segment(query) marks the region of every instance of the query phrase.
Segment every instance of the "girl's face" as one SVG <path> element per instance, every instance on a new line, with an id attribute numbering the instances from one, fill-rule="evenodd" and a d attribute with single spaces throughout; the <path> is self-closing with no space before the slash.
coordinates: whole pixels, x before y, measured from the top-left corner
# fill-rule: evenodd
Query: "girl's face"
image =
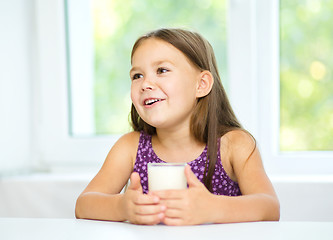
<path id="1" fill-rule="evenodd" d="M 131 89 L 131 99 L 140 117 L 147 123 L 159 129 L 166 129 L 170 130 L 182 128 L 188 128 L 190 123 L 190 119 L 197 100 L 197 92 L 198 86 L 201 76 L 201 71 L 195 67 L 185 56 L 181 51 L 165 41 L 154 38 L 150 38 L 143 41 L 135 51 L 132 60 L 132 68 L 130 71 L 130 76 L 132 80 Z"/>

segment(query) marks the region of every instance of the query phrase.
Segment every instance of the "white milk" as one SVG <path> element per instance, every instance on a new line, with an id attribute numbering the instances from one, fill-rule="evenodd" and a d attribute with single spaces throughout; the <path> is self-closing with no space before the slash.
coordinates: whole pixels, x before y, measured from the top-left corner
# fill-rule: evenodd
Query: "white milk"
<path id="1" fill-rule="evenodd" d="M 185 170 L 186 163 L 148 163 L 148 185 L 149 191 L 159 190 L 176 189 L 187 189 L 187 182 L 184 170 Z"/>

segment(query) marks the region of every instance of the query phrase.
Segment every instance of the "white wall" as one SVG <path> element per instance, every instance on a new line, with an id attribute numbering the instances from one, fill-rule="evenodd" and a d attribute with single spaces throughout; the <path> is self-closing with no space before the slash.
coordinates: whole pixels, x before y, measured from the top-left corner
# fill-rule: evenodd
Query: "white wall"
<path id="1" fill-rule="evenodd" d="M 51 175 L 42 173 L 26 176 L 7 177 L 0 180 L 0 217 L 14 217 L 37 218 L 74 218 L 75 203 L 78 196 L 83 190 L 87 184 L 90 178 L 85 176 L 62 175 Z"/>
<path id="2" fill-rule="evenodd" d="M 35 33 L 32 26 L 33 16 L 32 12 L 33 8 L 32 1 L 28 0 L 14 0 L 12 1 L 0 1 L 0 173 L 4 171 L 9 171 L 26 168 L 30 164 L 31 148 L 31 93 L 32 59 L 33 49 L 31 48 L 32 42 L 31 36 Z"/>
<path id="3" fill-rule="evenodd" d="M 280 201 L 281 213 L 281 221 L 333 221 L 333 206 L 332 202 L 333 196 L 333 181 L 332 177 L 325 178 L 319 177 L 318 178 L 305 176 L 301 177 L 300 176 L 296 177 L 290 176 L 292 177 L 272 177 L 271 179 Z"/>

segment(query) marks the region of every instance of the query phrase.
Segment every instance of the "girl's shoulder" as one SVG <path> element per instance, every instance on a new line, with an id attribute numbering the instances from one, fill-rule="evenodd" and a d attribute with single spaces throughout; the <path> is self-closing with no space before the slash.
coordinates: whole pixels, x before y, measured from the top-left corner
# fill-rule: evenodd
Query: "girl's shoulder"
<path id="1" fill-rule="evenodd" d="M 134 131 L 131 132 L 127 133 L 120 137 L 116 143 L 116 145 L 120 145 L 126 147 L 130 147 L 135 146 L 136 148 L 139 142 L 140 136 L 140 132 Z"/>
<path id="2" fill-rule="evenodd" d="M 112 161 L 116 161 L 118 160 L 124 162 L 125 158 L 126 159 L 130 160 L 132 166 L 134 163 L 137 152 L 140 136 L 140 132 L 132 131 L 121 136 L 116 142 L 111 149 L 109 155 L 108 153 L 107 162 L 108 160 Z"/>
<path id="3" fill-rule="evenodd" d="M 250 147 L 252 150 L 256 143 L 256 142 L 254 138 L 250 133 L 245 130 L 241 129 L 234 129 L 236 130 L 232 130 L 224 134 L 221 138 L 221 145 L 225 145 L 236 150 L 242 149 L 245 147 Z"/>
<path id="4" fill-rule="evenodd" d="M 245 130 L 241 129 L 236 129 L 238 130 L 233 130 L 228 132 L 221 137 L 220 143 L 220 147 L 221 155 L 226 157 L 228 164 L 233 167 L 236 165 L 243 165 L 249 158 L 253 154 L 256 149 L 256 141 L 254 137 L 250 133 Z"/>
<path id="5" fill-rule="evenodd" d="M 123 135 L 116 141 L 111 150 L 117 152 L 123 152 L 123 154 L 132 156 L 137 154 L 136 153 L 136 152 L 139 141 L 140 136 L 140 132 L 132 131 L 134 132 L 130 132 Z"/>

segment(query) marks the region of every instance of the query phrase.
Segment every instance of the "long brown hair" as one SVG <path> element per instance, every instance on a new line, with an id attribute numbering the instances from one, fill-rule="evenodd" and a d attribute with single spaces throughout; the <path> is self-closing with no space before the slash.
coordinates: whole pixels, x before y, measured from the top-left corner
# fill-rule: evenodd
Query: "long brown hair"
<path id="1" fill-rule="evenodd" d="M 205 186 L 211 191 L 211 182 L 215 167 L 217 156 L 217 142 L 221 136 L 234 129 L 242 129 L 241 125 L 237 119 L 233 111 L 221 81 L 218 71 L 214 52 L 212 47 L 209 42 L 197 33 L 181 29 L 158 29 L 139 38 L 135 43 L 132 50 L 131 59 L 136 50 L 145 39 L 152 38 L 156 38 L 162 40 L 171 44 L 183 53 L 196 67 L 202 71 L 206 70 L 210 71 L 214 79 L 212 88 L 209 94 L 197 100 L 194 112 L 191 118 L 190 127 L 191 134 L 198 140 L 207 144 L 208 156 L 205 166 L 204 181 Z M 156 129 L 142 120 L 132 103 L 131 112 L 131 118 L 132 126 L 135 131 L 143 131 L 151 135 L 156 134 Z"/>

